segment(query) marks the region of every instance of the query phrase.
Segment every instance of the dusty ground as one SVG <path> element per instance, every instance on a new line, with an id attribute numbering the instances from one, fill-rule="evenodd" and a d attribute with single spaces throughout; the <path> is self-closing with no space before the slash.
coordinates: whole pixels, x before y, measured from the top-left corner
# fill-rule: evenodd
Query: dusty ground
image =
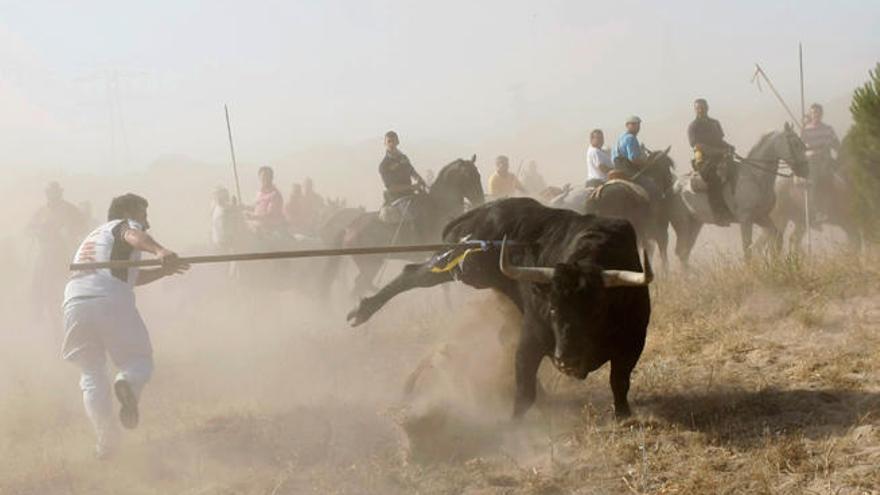
<path id="1" fill-rule="evenodd" d="M 417 292 L 396 300 L 363 329 L 351 330 L 343 325 L 344 304 L 329 306 L 295 293 L 261 296 L 224 287 L 216 271 L 197 269 L 186 279 L 171 280 L 143 290 L 139 301 L 155 342 L 157 371 L 142 400 L 142 426 L 127 436 L 122 454 L 108 462 L 94 461 L 89 426 L 81 409 L 75 369 L 57 360 L 53 336 L 27 319 L 23 291 L 9 291 L 0 302 L 0 494 L 113 494 L 495 493 L 879 493 L 880 489 L 880 275 L 876 257 L 860 260 L 840 255 L 807 266 L 795 258 L 751 265 L 706 263 L 689 277 L 678 274 L 653 286 L 655 309 L 646 351 L 635 373 L 631 399 L 637 419 L 619 425 L 613 419 L 606 369 L 580 383 L 542 369 L 547 395 L 520 426 L 508 422 L 510 376 L 509 308 L 492 295 L 458 288 L 453 295 L 454 312 L 447 310 L 440 291 Z M 428 365 L 413 383 L 413 396 L 404 399 L 406 377 L 425 359 Z"/>

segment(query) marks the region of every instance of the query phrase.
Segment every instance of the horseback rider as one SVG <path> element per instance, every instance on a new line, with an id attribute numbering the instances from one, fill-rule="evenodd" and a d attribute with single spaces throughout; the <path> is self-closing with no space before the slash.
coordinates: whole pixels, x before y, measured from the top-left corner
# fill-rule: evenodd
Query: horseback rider
<path id="1" fill-rule="evenodd" d="M 401 198 L 412 195 L 417 191 L 426 189 L 426 183 L 417 172 L 406 155 L 401 152 L 398 148 L 400 142 L 396 131 L 389 131 L 385 133 L 384 142 L 386 150 L 386 154 L 379 166 L 379 172 L 385 187 L 384 196 L 384 203 L 387 207 Z"/>
<path id="2" fill-rule="evenodd" d="M 257 170 L 261 185 L 260 189 L 257 193 L 255 202 L 251 211 L 244 212 L 254 230 L 258 235 L 270 237 L 279 235 L 286 230 L 286 223 L 283 206 L 283 196 L 274 184 L 274 170 L 268 166 L 262 166 Z"/>
<path id="3" fill-rule="evenodd" d="M 501 155 L 496 158 L 495 166 L 497 170 L 488 178 L 488 193 L 494 198 L 499 198 L 512 197 L 517 191 L 527 196 L 528 192 L 518 179 L 517 175 L 509 171 L 509 159 L 506 155 Z"/>
<path id="4" fill-rule="evenodd" d="M 622 178 L 635 183 L 643 188 L 652 202 L 658 200 L 661 196 L 659 188 L 649 176 L 643 173 L 647 163 L 643 155 L 641 146 L 637 138 L 640 128 L 641 120 L 638 116 L 632 115 L 625 121 L 626 131 L 619 137 L 616 145 L 611 154 L 614 168 L 609 174 L 609 179 Z"/>
<path id="5" fill-rule="evenodd" d="M 802 130 L 801 138 L 807 148 L 807 155 L 810 167 L 809 195 L 816 206 L 810 222 L 818 223 L 821 216 L 827 215 L 831 205 L 830 188 L 836 169 L 836 163 L 831 151 L 839 154 L 840 142 L 833 128 L 829 125 L 822 122 L 824 111 L 822 105 L 815 103 L 810 106 L 808 119 Z"/>
<path id="6" fill-rule="evenodd" d="M 596 187 L 605 182 L 608 178 L 608 173 L 613 170 L 614 165 L 610 155 L 607 150 L 603 149 L 604 141 L 604 132 L 600 129 L 593 129 L 590 134 L 590 145 L 587 151 L 587 178 L 586 187 Z"/>
<path id="7" fill-rule="evenodd" d="M 728 173 L 724 166 L 733 152 L 733 146 L 724 141 L 724 133 L 719 121 L 708 116 L 708 103 L 704 98 L 699 98 L 694 101 L 695 118 L 688 127 L 688 136 L 689 142 L 695 153 L 694 167 L 706 184 L 708 191 L 708 200 L 717 224 L 723 226 L 729 225 L 731 214 L 723 198 L 723 185 L 726 181 Z"/>

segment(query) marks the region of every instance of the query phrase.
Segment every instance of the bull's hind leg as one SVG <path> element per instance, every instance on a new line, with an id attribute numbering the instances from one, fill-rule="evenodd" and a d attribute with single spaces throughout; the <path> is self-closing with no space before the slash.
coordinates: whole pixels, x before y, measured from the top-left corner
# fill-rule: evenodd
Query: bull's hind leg
<path id="1" fill-rule="evenodd" d="M 372 296 L 361 299 L 359 306 L 347 314 L 347 318 L 352 326 L 357 326 L 365 322 L 391 299 L 401 293 L 416 288 L 426 288 L 431 287 L 454 280 L 451 271 L 438 273 L 432 272 L 430 263 L 406 265 L 401 273 Z"/>

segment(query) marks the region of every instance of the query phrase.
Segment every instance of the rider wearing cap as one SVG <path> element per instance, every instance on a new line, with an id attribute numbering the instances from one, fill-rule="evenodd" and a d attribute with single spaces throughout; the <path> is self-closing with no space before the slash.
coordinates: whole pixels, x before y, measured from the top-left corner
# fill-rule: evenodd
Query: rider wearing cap
<path id="1" fill-rule="evenodd" d="M 640 131 L 641 120 L 638 116 L 632 115 L 626 121 L 626 130 L 618 139 L 616 145 L 612 150 L 612 160 L 614 164 L 614 169 L 610 174 L 610 178 L 622 176 L 643 187 L 653 201 L 661 196 L 659 189 L 652 179 L 642 172 L 646 165 L 637 136 Z"/>
<path id="2" fill-rule="evenodd" d="M 723 197 L 723 186 L 727 173 L 722 166 L 733 151 L 733 147 L 724 140 L 724 133 L 719 121 L 708 116 L 708 103 L 704 98 L 699 98 L 694 101 L 694 109 L 696 117 L 690 124 L 688 128 L 688 136 L 689 142 L 695 153 L 694 167 L 706 183 L 708 190 L 708 200 L 717 224 L 724 226 L 729 225 L 730 213 Z"/>

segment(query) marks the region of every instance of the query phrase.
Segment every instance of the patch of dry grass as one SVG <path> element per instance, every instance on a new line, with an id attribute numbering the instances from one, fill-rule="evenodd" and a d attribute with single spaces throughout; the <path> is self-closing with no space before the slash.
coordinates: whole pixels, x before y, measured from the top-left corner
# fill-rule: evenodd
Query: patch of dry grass
<path id="1" fill-rule="evenodd" d="M 874 254 L 861 259 L 841 255 L 808 261 L 794 256 L 755 260 L 751 265 L 714 263 L 658 282 L 652 289 L 654 312 L 646 349 L 634 375 L 631 397 L 636 417 L 620 425 L 612 418 L 607 369 L 600 370 L 581 383 L 541 368 L 546 395 L 520 426 L 510 424 L 494 405 L 506 395 L 489 390 L 496 368 L 481 368 L 480 361 L 511 347 L 508 336 L 466 340 L 468 332 L 496 332 L 508 308 L 447 311 L 438 293 L 414 293 L 391 306 L 363 331 L 342 330 L 340 321 L 305 317 L 300 307 L 255 306 L 246 312 L 232 304 L 184 308 L 176 312 L 173 327 L 155 334 L 159 369 L 145 399 L 144 426 L 129 438 L 123 456 L 107 464 L 89 458 L 89 432 L 77 400 L 74 372 L 60 365 L 40 374 L 33 368 L 34 353 L 4 353 L 0 431 L 0 493 L 180 493 L 184 494 L 417 493 L 517 494 L 876 493 L 880 490 L 880 267 Z M 406 422 L 401 391 L 408 372 L 452 338 L 433 368 L 458 365 L 458 371 L 421 378 L 419 387 L 437 379 L 453 385 L 422 411 L 448 400 L 460 415 L 442 409 Z M 478 295 L 467 292 L 456 294 L 458 308 Z M 449 391 L 467 389 L 458 404 Z"/>

